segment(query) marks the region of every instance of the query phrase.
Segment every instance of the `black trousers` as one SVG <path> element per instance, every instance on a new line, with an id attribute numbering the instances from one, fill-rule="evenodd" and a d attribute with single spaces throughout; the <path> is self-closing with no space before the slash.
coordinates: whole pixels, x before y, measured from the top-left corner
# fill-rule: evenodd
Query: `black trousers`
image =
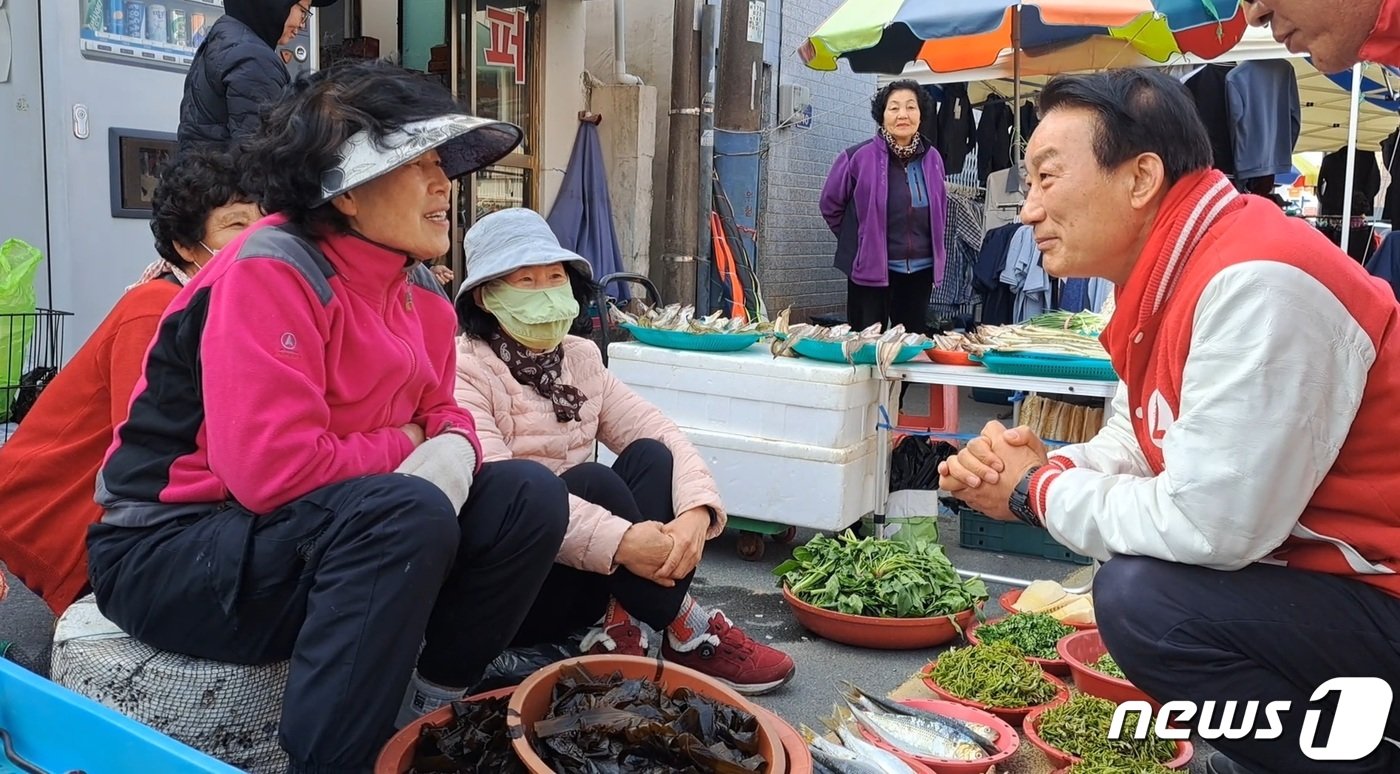
<path id="1" fill-rule="evenodd" d="M 552 565 L 567 525 L 564 485 L 539 463 L 515 460 L 484 464 L 459 515 L 441 491 L 423 479 L 398 473 L 365 477 L 323 487 L 269 515 L 255 516 L 234 505 L 212 514 L 140 529 L 95 525 L 89 529 L 90 575 L 100 610 L 128 633 L 156 648 L 231 663 L 258 664 L 292 659 L 280 725 L 280 739 L 295 772 L 367 772 L 390 734 L 415 660 L 426 678 L 447 685 L 471 685 L 511 640 Z"/>
<path id="2" fill-rule="evenodd" d="M 693 579 L 694 571 L 668 589 L 621 567 L 609 576 L 555 564 L 516 636 L 513 645 L 526 646 L 562 641 L 570 634 L 595 623 L 603 615 L 610 599 L 615 597 L 625 610 L 658 632 L 675 620 Z M 644 439 L 633 442 L 620 454 L 612 467 L 597 463 L 585 463 L 568 470 L 561 477 L 571 493 L 634 523 L 649 521 L 668 523 L 675 517 L 672 497 L 673 459 L 669 449 L 658 440 Z"/>
<path id="3" fill-rule="evenodd" d="M 857 284 L 847 279 L 847 317 L 852 329 L 859 331 L 879 322 L 885 329 L 901 323 L 909 333 L 927 333 L 927 313 L 933 287 L 933 268 L 906 274 L 889 271 L 889 287 L 870 287 Z"/>
<path id="4" fill-rule="evenodd" d="M 1254 774 L 1327 772 L 1331 774 L 1377 774 L 1400 771 L 1400 748 L 1384 740 L 1372 754 L 1358 761 L 1314 761 L 1303 753 L 1300 743 L 1303 721 L 1309 709 L 1322 710 L 1312 746 L 1327 745 L 1336 697 L 1310 704 L 1313 691 L 1332 677 L 1375 676 L 1400 687 L 1400 599 L 1349 578 L 1259 564 L 1231 573 L 1137 557 L 1116 557 L 1102 566 L 1093 583 L 1096 615 L 1103 640 L 1129 679 L 1156 700 L 1216 701 L 1218 724 L 1225 701 L 1291 701 L 1291 711 L 1282 714 L 1283 734 L 1274 740 L 1214 738 L 1210 743 Z M 1400 740 L 1400 705 L 1392 705 L 1384 736 Z M 1266 727 L 1261 704 L 1257 724 Z M 1234 715 L 1238 723 L 1244 710 L 1241 704 Z"/>

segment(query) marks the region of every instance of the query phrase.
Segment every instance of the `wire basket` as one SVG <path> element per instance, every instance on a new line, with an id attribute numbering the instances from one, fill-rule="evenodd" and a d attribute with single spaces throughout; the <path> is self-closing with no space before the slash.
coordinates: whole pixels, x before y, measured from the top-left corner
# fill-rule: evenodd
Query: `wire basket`
<path id="1" fill-rule="evenodd" d="M 49 309 L 38 309 L 32 312 L 0 314 L 0 442 L 6 441 L 61 365 L 65 324 L 72 313 Z"/>

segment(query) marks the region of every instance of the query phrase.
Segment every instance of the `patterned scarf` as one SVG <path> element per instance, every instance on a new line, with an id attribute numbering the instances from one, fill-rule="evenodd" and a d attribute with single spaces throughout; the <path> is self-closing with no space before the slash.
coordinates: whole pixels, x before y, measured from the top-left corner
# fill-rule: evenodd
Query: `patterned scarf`
<path id="1" fill-rule="evenodd" d="M 898 146 L 895 139 L 885 128 L 881 127 L 879 133 L 886 143 L 890 151 L 897 159 L 908 160 L 923 152 L 923 141 L 921 135 L 917 133 L 913 136 L 913 141 L 907 146 L 902 147 Z"/>
<path id="2" fill-rule="evenodd" d="M 182 287 L 190 282 L 190 277 L 184 271 L 163 259 L 157 259 L 145 268 L 137 282 L 126 287 L 127 291 L 158 278 L 167 273 L 173 274 L 176 279 Z"/>
<path id="3" fill-rule="evenodd" d="M 579 414 L 582 404 L 588 399 L 576 387 L 558 383 L 562 373 L 563 352 L 562 345 L 548 352 L 536 355 L 519 343 L 496 330 L 488 336 L 487 343 L 506 366 L 518 383 L 533 387 L 537 393 L 551 401 L 556 416 L 559 422 L 579 421 Z"/>

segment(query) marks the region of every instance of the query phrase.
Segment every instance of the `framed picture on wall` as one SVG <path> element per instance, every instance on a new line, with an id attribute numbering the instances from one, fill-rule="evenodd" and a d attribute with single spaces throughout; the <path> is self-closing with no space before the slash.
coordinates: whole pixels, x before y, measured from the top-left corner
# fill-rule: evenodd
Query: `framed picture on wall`
<path id="1" fill-rule="evenodd" d="M 162 168 L 168 159 L 175 154 L 176 138 L 175 133 L 116 128 L 110 128 L 109 133 L 109 161 L 110 167 L 111 213 L 113 217 L 147 219 L 151 217 L 154 190 Z"/>

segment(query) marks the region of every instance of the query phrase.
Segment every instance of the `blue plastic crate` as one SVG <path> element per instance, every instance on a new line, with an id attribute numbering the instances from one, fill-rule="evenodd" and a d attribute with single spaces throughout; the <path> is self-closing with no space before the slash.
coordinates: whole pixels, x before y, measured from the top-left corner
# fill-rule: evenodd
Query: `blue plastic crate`
<path id="1" fill-rule="evenodd" d="M 156 772 L 175 772 L 195 774 L 239 774 L 239 770 L 35 674 L 0 657 L 0 727 L 9 733 L 16 753 L 42 769 L 59 774 L 80 770 L 95 774 L 152 774 Z M 10 767 L 0 755 L 0 772 L 22 771 Z"/>
<path id="2" fill-rule="evenodd" d="M 1118 377 L 1110 361 L 1106 359 L 1076 357 L 1049 353 L 1033 353 L 988 351 L 981 356 L 972 358 L 978 361 L 992 373 L 1032 377 L 1116 381 Z"/>

